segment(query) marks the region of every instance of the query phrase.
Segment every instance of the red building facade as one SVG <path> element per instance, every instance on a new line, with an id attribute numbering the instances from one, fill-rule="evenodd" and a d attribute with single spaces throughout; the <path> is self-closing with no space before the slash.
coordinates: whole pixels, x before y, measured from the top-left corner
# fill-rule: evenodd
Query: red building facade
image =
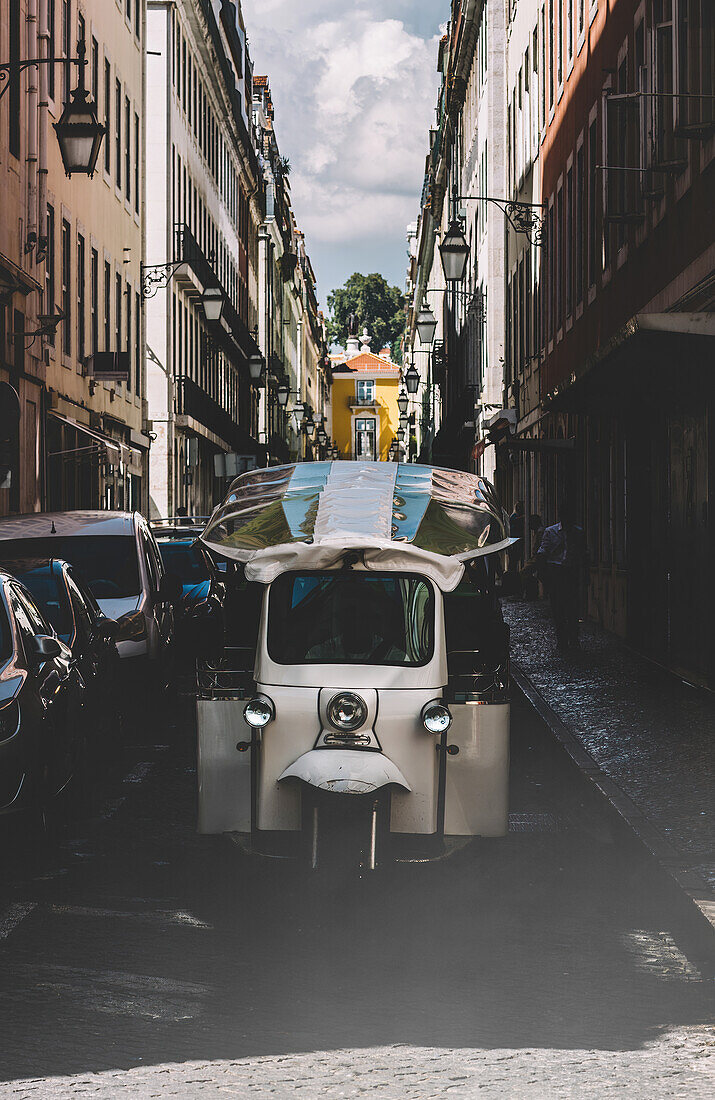
<path id="1" fill-rule="evenodd" d="M 662 663 L 699 682 L 715 682 L 715 536 L 710 499 L 715 481 L 715 134 L 715 4 L 707 0 L 547 0 L 541 11 L 541 196 L 545 207 L 540 279 L 540 437 L 573 441 L 573 448 L 546 450 L 539 456 L 537 501 L 546 522 L 555 522 L 559 499 L 569 496 L 585 524 L 590 556 L 589 614 Z"/>

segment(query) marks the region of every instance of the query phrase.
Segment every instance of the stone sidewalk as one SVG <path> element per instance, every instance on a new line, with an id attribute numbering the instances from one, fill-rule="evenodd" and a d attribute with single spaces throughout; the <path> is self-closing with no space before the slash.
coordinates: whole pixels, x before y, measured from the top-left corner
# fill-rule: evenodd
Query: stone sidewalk
<path id="1" fill-rule="evenodd" d="M 557 650 L 548 603 L 503 599 L 504 616 L 511 626 L 514 677 L 577 763 L 592 779 L 713 924 L 715 921 L 715 694 L 692 686 L 636 654 L 616 638 L 592 623 L 581 624 L 581 649 L 565 655 Z"/>

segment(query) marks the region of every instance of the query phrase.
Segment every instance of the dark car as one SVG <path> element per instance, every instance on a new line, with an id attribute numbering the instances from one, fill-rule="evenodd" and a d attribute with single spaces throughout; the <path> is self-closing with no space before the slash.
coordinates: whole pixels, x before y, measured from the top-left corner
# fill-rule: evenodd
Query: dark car
<path id="1" fill-rule="evenodd" d="M 117 686 L 119 662 L 116 640 L 119 628 L 116 622 L 104 615 L 96 599 L 76 569 L 69 563 L 60 559 L 36 558 L 5 559 L 0 557 L 0 566 L 20 581 L 29 591 L 38 607 L 57 635 L 71 649 L 73 661 L 87 688 L 84 721 L 93 756 L 100 747 L 100 734 L 106 735 L 115 727 L 118 710 Z"/>
<path id="2" fill-rule="evenodd" d="M 30 593 L 15 577 L 0 568 L 0 816 L 23 810 L 45 811 L 81 771 L 83 752 L 80 716 L 84 706 L 86 690 L 69 648 L 57 635 L 37 606 Z"/>
<path id="3" fill-rule="evenodd" d="M 176 634 L 178 651 L 184 661 L 193 659 L 196 655 L 206 656 L 215 649 L 220 649 L 223 641 L 223 611 L 226 592 L 224 574 L 205 547 L 198 541 L 195 532 L 187 533 L 176 527 L 170 534 L 158 532 L 157 541 L 166 573 L 180 582 L 182 592 L 177 611 Z"/>

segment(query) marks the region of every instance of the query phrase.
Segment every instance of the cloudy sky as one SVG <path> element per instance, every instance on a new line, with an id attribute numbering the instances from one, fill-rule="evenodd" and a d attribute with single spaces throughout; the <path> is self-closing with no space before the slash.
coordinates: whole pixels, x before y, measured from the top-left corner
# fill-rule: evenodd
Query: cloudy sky
<path id="1" fill-rule="evenodd" d="M 390 282 L 403 287 L 406 265 L 405 225 L 416 218 L 437 88 L 436 60 L 440 26 L 449 15 L 449 0 L 241 0 L 255 73 L 269 75 L 275 110 L 276 131 L 281 153 L 290 159 L 293 206 L 315 268 L 321 302 L 354 271 L 381 271 Z"/>

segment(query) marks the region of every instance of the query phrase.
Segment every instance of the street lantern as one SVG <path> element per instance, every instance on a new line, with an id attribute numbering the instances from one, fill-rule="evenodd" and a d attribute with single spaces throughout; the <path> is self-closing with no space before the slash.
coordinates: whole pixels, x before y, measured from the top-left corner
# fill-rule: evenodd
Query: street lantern
<path id="1" fill-rule="evenodd" d="M 308 439 L 311 441 L 315 433 L 316 427 L 312 414 L 309 412 L 307 416 L 303 420 L 303 429 Z"/>
<path id="2" fill-rule="evenodd" d="M 414 365 L 411 365 L 407 371 L 405 377 L 405 383 L 408 394 L 416 394 L 419 388 L 420 378 L 419 374 Z"/>
<path id="3" fill-rule="evenodd" d="M 103 136 L 107 129 L 98 121 L 96 105 L 85 88 L 84 84 L 85 46 L 83 39 L 78 44 L 78 58 L 80 62 L 79 86 L 71 92 L 69 101 L 65 104 L 58 122 L 54 124 L 64 168 L 68 177 L 74 174 L 85 174 L 91 178 L 94 172 Z"/>
<path id="4" fill-rule="evenodd" d="M 401 415 L 407 413 L 409 401 L 408 395 L 406 391 L 402 389 L 398 397 L 397 402 L 398 408 Z"/>
<path id="5" fill-rule="evenodd" d="M 320 446 L 324 446 L 327 442 L 328 437 L 324 427 L 321 425 L 317 432 L 317 441 Z"/>
<path id="6" fill-rule="evenodd" d="M 399 418 L 399 426 L 406 430 L 408 422 L 408 418 L 406 414 L 401 414 Z"/>
<path id="7" fill-rule="evenodd" d="M 296 424 L 300 430 L 304 415 L 304 405 L 302 401 L 297 401 L 294 405 L 292 410 L 296 420 Z"/>
<path id="8" fill-rule="evenodd" d="M 277 386 L 277 397 L 279 406 L 286 407 L 290 393 L 290 386 L 288 380 L 284 380 Z"/>
<path id="9" fill-rule="evenodd" d="M 220 321 L 224 303 L 224 297 L 222 289 L 218 285 L 206 287 L 202 295 L 202 303 L 207 322 L 216 322 Z"/>
<path id="10" fill-rule="evenodd" d="M 455 219 L 451 224 L 439 247 L 444 274 L 446 282 L 461 282 L 465 274 L 469 253 L 469 247 L 463 233 L 460 221 Z"/>
<path id="11" fill-rule="evenodd" d="M 428 305 L 425 302 L 417 318 L 416 327 L 421 344 L 431 346 L 434 339 L 437 326 L 437 322 L 435 317 Z"/>
<path id="12" fill-rule="evenodd" d="M 397 439 L 399 443 L 403 442 L 405 437 L 405 431 L 403 427 L 399 427 L 397 431 Z"/>
<path id="13" fill-rule="evenodd" d="M 263 371 L 264 361 L 262 354 L 259 352 L 250 356 L 248 360 L 248 364 L 249 374 L 252 381 L 256 382 L 260 381 L 262 372 Z"/>

